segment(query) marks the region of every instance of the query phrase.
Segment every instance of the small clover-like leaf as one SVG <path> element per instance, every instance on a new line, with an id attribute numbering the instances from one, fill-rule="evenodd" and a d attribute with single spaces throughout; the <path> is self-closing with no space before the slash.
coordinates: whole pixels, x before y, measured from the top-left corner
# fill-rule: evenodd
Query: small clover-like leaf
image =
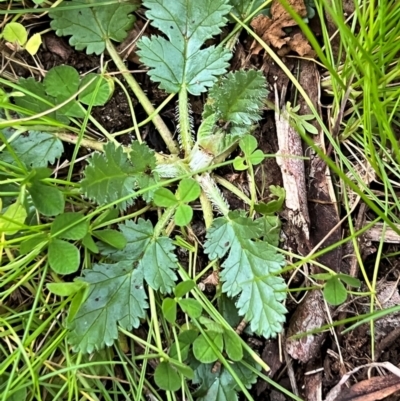
<path id="1" fill-rule="evenodd" d="M 177 284 L 177 285 L 174 290 L 174 293 L 177 298 L 183 297 L 185 295 L 194 288 L 196 284 L 195 283 L 193 280 L 186 280 Z"/>
<path id="2" fill-rule="evenodd" d="M 190 178 L 186 178 L 181 180 L 178 186 L 178 189 L 176 194 L 176 198 L 182 202 L 188 203 L 193 201 L 197 199 L 200 195 L 201 191 L 201 188 L 199 184 L 195 180 Z"/>
<path id="3" fill-rule="evenodd" d="M 340 273 L 337 276 L 339 279 L 348 285 L 352 287 L 358 288 L 362 285 L 361 284 L 360 280 L 352 276 L 346 274 Z"/>
<path id="4" fill-rule="evenodd" d="M 80 79 L 79 74 L 76 69 L 70 66 L 64 65 L 60 65 L 62 66 L 57 66 L 48 71 L 43 81 L 43 84 L 48 95 L 55 97 L 62 95 L 66 98 L 70 97 L 78 91 Z"/>
<path id="5" fill-rule="evenodd" d="M 63 240 L 54 239 L 50 242 L 48 251 L 49 265 L 56 273 L 61 274 L 70 274 L 75 272 L 78 270 L 80 262 L 80 254 L 78 249 L 72 244 Z"/>
<path id="6" fill-rule="evenodd" d="M 93 236 L 100 240 L 101 241 L 117 249 L 122 249 L 126 246 L 127 242 L 127 241 L 124 235 L 120 232 L 116 230 L 110 229 L 104 229 L 102 230 L 96 230 L 92 232 Z"/>
<path id="7" fill-rule="evenodd" d="M 63 212 L 65 206 L 65 202 L 63 193 L 57 188 L 48 186 L 43 184 L 39 182 L 34 182 L 28 187 L 28 191 L 32 198 L 33 203 L 36 208 L 39 212 L 45 216 L 55 216 Z"/>
<path id="8" fill-rule="evenodd" d="M 347 291 L 343 284 L 337 276 L 334 276 L 328 280 L 325 284 L 323 292 L 324 297 L 326 301 L 330 304 L 335 306 L 341 304 L 346 301 L 347 297 Z"/>
<path id="9" fill-rule="evenodd" d="M 251 135 L 246 135 L 239 141 L 239 145 L 241 149 L 247 158 L 251 157 L 250 156 L 254 151 L 257 147 L 257 141 L 255 137 Z"/>
<path id="10" fill-rule="evenodd" d="M 86 105 L 101 106 L 105 104 L 109 100 L 113 93 L 114 89 L 114 82 L 111 78 L 107 78 L 98 74 L 90 73 L 85 76 L 82 80 L 80 84 L 79 88 L 81 88 L 88 84 L 90 84 L 80 93 L 78 98 L 80 102 Z"/>
<path id="11" fill-rule="evenodd" d="M 81 306 L 69 326 L 70 330 L 69 341 L 76 351 L 81 351 L 85 353 L 91 353 L 95 350 L 102 349 L 104 345 L 111 346 L 118 337 L 118 331 L 117 324 L 127 330 L 138 327 L 141 319 L 145 317 L 145 311 L 148 306 L 146 293 L 143 286 L 143 277 L 141 271 L 133 268 L 133 264 L 129 260 L 112 264 L 95 264 L 91 270 L 85 270 L 83 281 L 88 284 L 88 296 L 86 300 Z"/>
<path id="12" fill-rule="evenodd" d="M 59 238 L 74 240 L 80 240 L 87 234 L 88 230 L 88 222 L 84 220 L 82 221 L 83 216 L 81 213 L 67 212 L 69 213 L 64 213 L 56 217 L 51 226 L 51 234 L 55 235 Z M 71 226 L 70 229 L 66 227 Z"/>
<path id="13" fill-rule="evenodd" d="M 82 245 L 86 248 L 92 252 L 96 254 L 99 253 L 99 249 L 95 242 L 94 241 L 92 236 L 89 233 L 85 235 L 85 236 L 82 240 Z"/>
<path id="14" fill-rule="evenodd" d="M 329 273 L 314 273 L 316 274 L 311 274 L 310 277 L 316 280 L 321 280 L 325 281 L 330 280 L 333 276 L 333 274 Z"/>
<path id="15" fill-rule="evenodd" d="M 160 188 L 154 193 L 153 200 L 156 205 L 160 207 L 170 207 L 174 206 L 179 203 L 175 196 L 169 189 L 165 188 Z"/>
<path id="16" fill-rule="evenodd" d="M 176 322 L 177 310 L 177 305 L 175 300 L 171 298 L 167 297 L 168 298 L 164 298 L 162 305 L 162 310 L 164 318 L 170 323 L 173 324 Z"/>
<path id="17" fill-rule="evenodd" d="M 175 368 L 169 363 L 164 361 L 158 364 L 154 374 L 154 379 L 157 385 L 163 390 L 170 391 L 174 392 L 180 389 L 181 385 L 181 378 L 179 374 Z"/>
<path id="18" fill-rule="evenodd" d="M 174 218 L 176 224 L 181 227 L 186 226 L 190 223 L 193 217 L 193 210 L 189 205 L 181 204 L 177 207 Z"/>
<path id="19" fill-rule="evenodd" d="M 285 189 L 281 187 L 272 185 L 269 187 L 271 194 L 275 195 L 278 199 L 271 200 L 271 201 L 267 203 L 261 202 L 259 204 L 255 205 L 255 210 L 259 213 L 266 215 L 270 214 L 275 213 L 281 210 L 285 199 L 286 195 Z"/>
<path id="20" fill-rule="evenodd" d="M 3 36 L 6 41 L 14 43 L 14 42 L 20 44 L 18 45 L 22 46 L 26 43 L 27 39 L 27 32 L 24 26 L 21 24 L 17 22 L 10 22 L 5 25 L 3 32 Z"/>
<path id="21" fill-rule="evenodd" d="M 225 330 L 223 335 L 224 341 L 224 347 L 227 354 L 230 359 L 234 361 L 238 361 L 242 360 L 243 356 L 243 350 L 242 345 L 240 341 L 240 339 L 237 334 L 232 331 Z"/>
<path id="22" fill-rule="evenodd" d="M 33 56 L 37 53 L 42 42 L 42 39 L 40 34 L 39 33 L 35 33 L 29 38 L 25 46 L 25 50 L 28 51 L 29 54 Z"/>
<path id="23" fill-rule="evenodd" d="M 123 3 L 117 2 L 110 4 L 97 6 L 89 0 L 74 0 L 62 2 L 64 6 L 69 5 L 68 9 L 57 10 L 57 7 L 51 9 L 49 14 L 52 19 L 51 27 L 56 30 L 57 36 L 71 36 L 69 43 L 78 50 L 86 49 L 87 54 L 94 53 L 98 55 L 104 52 L 106 46 L 105 43 L 107 39 L 114 40 L 120 42 L 124 40 L 129 30 L 133 25 L 135 20 L 131 14 L 138 6 L 131 3 Z M 79 6 L 92 3 L 92 7 L 81 7 Z"/>
<path id="24" fill-rule="evenodd" d="M 178 339 L 180 353 L 182 361 L 185 361 L 188 357 L 190 348 L 191 348 L 194 341 L 198 336 L 198 331 L 192 329 L 188 329 L 190 330 L 186 330 L 179 334 Z M 169 354 L 171 358 L 178 359 L 177 344 L 175 343 L 171 346 Z"/>
<path id="25" fill-rule="evenodd" d="M 239 156 L 234 159 L 233 166 L 235 170 L 240 171 L 246 170 L 248 167 L 245 163 L 245 159 L 242 157 Z"/>
<path id="26" fill-rule="evenodd" d="M 202 363 L 208 363 L 215 362 L 218 358 L 218 356 L 213 349 L 209 344 L 210 341 L 221 353 L 223 349 L 223 337 L 221 333 L 211 331 L 207 331 L 206 334 L 208 336 L 209 342 L 203 334 L 197 337 L 193 344 L 193 353 L 196 359 Z"/>
<path id="27" fill-rule="evenodd" d="M 190 317 L 194 319 L 196 319 L 200 317 L 202 313 L 202 307 L 198 300 L 187 298 L 185 298 L 178 301 L 179 305 L 184 313 L 185 313 Z"/>
<path id="28" fill-rule="evenodd" d="M 171 2 L 167 0 L 144 0 L 143 5 L 149 9 L 146 13 L 152 24 L 168 36 L 169 41 L 161 37 L 142 38 L 138 43 L 139 49 L 138 53 L 142 62 L 152 69 L 148 72 L 152 80 L 160 83 L 160 87 L 170 93 L 178 92 L 183 88 L 194 95 L 198 95 L 215 82 L 217 76 L 223 74 L 228 66 L 228 61 L 231 57 L 229 51 L 222 47 L 214 47 L 202 48 L 205 41 L 220 32 L 220 27 L 226 24 L 227 20 L 224 16 L 231 10 L 226 0 L 204 0 L 200 2 L 195 0 Z"/>
<path id="29" fill-rule="evenodd" d="M 52 293 L 56 295 L 67 297 L 73 295 L 79 291 L 86 286 L 86 283 L 85 283 L 81 281 L 76 281 L 72 282 L 52 283 L 47 283 L 46 286 L 49 290 Z"/>
<path id="30" fill-rule="evenodd" d="M 265 158 L 265 154 L 259 149 L 258 149 L 250 155 L 248 159 L 249 161 L 252 165 L 257 165 L 261 163 L 264 159 Z"/>

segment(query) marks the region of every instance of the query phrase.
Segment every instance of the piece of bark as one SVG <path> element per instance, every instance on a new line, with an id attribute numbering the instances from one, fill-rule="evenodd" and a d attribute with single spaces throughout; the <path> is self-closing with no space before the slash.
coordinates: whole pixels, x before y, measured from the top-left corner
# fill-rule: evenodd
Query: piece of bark
<path id="1" fill-rule="evenodd" d="M 326 397 L 325 401 L 366 401 L 364 400 L 371 401 L 378 400 L 383 398 L 363 398 L 369 394 L 362 395 L 358 398 L 339 398 L 343 395 L 345 396 L 348 389 L 344 385 L 351 376 L 360 370 L 365 368 L 376 367 L 381 367 L 386 369 L 394 375 L 385 376 L 385 377 L 394 376 L 399 379 L 400 384 L 400 369 L 395 366 L 389 362 L 374 362 L 372 363 L 356 367 L 351 371 L 343 375 L 341 379 L 329 392 Z M 396 385 L 396 380 L 391 377 L 390 381 L 393 380 L 392 384 Z M 384 389 L 386 385 L 381 385 L 381 388 L 379 385 L 374 388 L 379 388 Z M 373 394 L 373 390 L 371 386 L 371 393 L 373 396 L 381 396 L 378 394 Z M 385 397 L 389 395 L 398 390 L 398 389 L 391 390 L 394 390 L 383 397 Z M 357 389 L 357 385 L 364 382 L 360 382 L 353 386 Z M 388 382 L 388 387 L 392 386 Z"/>
<path id="2" fill-rule="evenodd" d="M 278 92 L 275 86 L 275 105 L 276 103 L 275 118 L 276 126 L 279 150 L 278 149 L 276 160 L 281 170 L 283 182 L 283 186 L 286 192 L 285 205 L 287 209 L 289 224 L 298 229 L 300 238 L 297 242 L 299 246 L 304 246 L 304 240 L 308 243 L 309 237 L 309 227 L 310 223 L 307 202 L 304 161 L 301 159 L 303 156 L 302 142 L 300 136 L 290 124 L 288 114 L 284 107 L 280 110 Z"/>
<path id="3" fill-rule="evenodd" d="M 382 241 L 386 243 L 399 244 L 400 242 L 400 235 L 392 229 L 385 225 L 386 227 L 384 231 L 384 223 L 376 223 L 373 227 L 367 230 L 364 234 L 364 239 L 374 242 L 378 242 Z M 396 225 L 397 228 L 400 233 L 400 225 Z"/>
<path id="4" fill-rule="evenodd" d="M 322 370 L 317 370 L 321 365 L 320 359 L 316 359 L 307 363 L 306 374 L 304 378 L 306 399 L 308 401 L 322 401 Z M 307 374 L 311 371 L 315 371 L 311 374 Z"/>
<path id="5" fill-rule="evenodd" d="M 309 177 L 308 188 L 308 203 L 311 232 L 310 238 L 311 246 L 315 247 L 324 240 L 322 247 L 326 247 L 341 240 L 341 229 L 339 225 L 332 233 L 332 230 L 340 221 L 336 206 L 336 200 L 333 196 L 332 185 L 326 163 L 309 147 L 307 155 L 311 158 L 307 169 Z M 322 344 L 326 336 L 326 333 L 304 337 L 297 340 L 288 338 L 299 333 L 306 332 L 320 327 L 326 323 L 324 302 L 320 291 L 315 290 L 309 292 L 305 298 L 297 308 L 289 323 L 286 345 L 286 350 L 293 358 L 305 363 L 319 356 Z M 319 113 L 319 77 L 314 63 L 303 60 L 300 66 L 300 83 L 306 92 Z M 337 248 L 319 257 L 318 261 L 339 273 L 341 264 L 341 249 Z M 314 126 L 319 130 L 319 134 L 313 136 L 314 143 L 323 150 L 325 149 L 323 135 L 318 124 L 313 122 Z M 300 114 L 310 114 L 311 110 L 302 97 L 300 103 Z M 310 272 L 317 273 L 319 272 L 313 265 Z"/>
<path id="6" fill-rule="evenodd" d="M 52 33 L 48 33 L 43 36 L 43 41 L 44 45 L 48 51 L 57 55 L 64 61 L 68 60 L 71 55 L 72 55 L 73 51 L 71 47 L 65 43 L 63 38 L 59 37 Z"/>
<path id="7" fill-rule="evenodd" d="M 386 376 L 373 377 L 367 380 L 362 381 L 349 388 L 344 388 L 333 401 L 372 401 L 381 400 L 398 391 L 400 391 L 400 378 L 393 374 Z"/>
<path id="8" fill-rule="evenodd" d="M 341 228 L 338 224 L 340 220 L 337 206 L 337 202 L 329 170 L 326 164 L 311 147 L 308 147 L 306 154 L 310 160 L 307 164 L 307 170 L 308 184 L 307 188 L 308 200 L 308 207 L 310 219 L 310 229 L 312 234 L 310 238 L 311 246 L 316 247 L 323 239 L 324 241 L 318 250 L 325 248 L 341 240 Z M 300 64 L 300 73 L 299 82 L 308 95 L 319 115 L 322 115 L 319 98 L 319 86 L 320 78 L 315 63 L 303 59 Z M 318 261 L 322 264 L 327 266 L 336 272 L 340 271 L 342 260 L 341 248 L 337 247 L 331 251 L 319 257 Z M 309 122 L 318 130 L 318 134 L 311 136 L 316 147 L 320 148 L 325 153 L 324 135 L 318 123 L 314 120 Z M 299 114 L 306 115 L 312 113 L 310 108 L 304 99 L 300 96 L 299 103 L 300 105 Z M 312 270 L 312 273 L 318 273 L 318 270 Z"/>
<path id="9" fill-rule="evenodd" d="M 290 320 L 287 333 L 286 346 L 286 350 L 291 357 L 304 363 L 305 363 L 316 357 L 320 356 L 322 342 L 325 338 L 325 334 L 321 333 L 314 335 L 309 335 L 296 339 L 292 339 L 291 336 L 320 328 L 326 321 L 323 298 L 321 292 L 315 290 L 308 293 L 303 301 L 298 307 Z"/>

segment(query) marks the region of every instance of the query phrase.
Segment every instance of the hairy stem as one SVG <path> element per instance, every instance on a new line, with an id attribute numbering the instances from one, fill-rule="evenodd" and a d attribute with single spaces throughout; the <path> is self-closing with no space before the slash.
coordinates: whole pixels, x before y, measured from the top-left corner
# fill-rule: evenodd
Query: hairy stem
<path id="1" fill-rule="evenodd" d="M 199 176 L 195 177 L 202 188 L 202 189 L 207 198 L 210 200 L 212 205 L 214 205 L 225 217 L 229 212 L 229 206 L 227 202 L 222 193 L 209 173 L 204 173 Z"/>
<path id="2" fill-rule="evenodd" d="M 193 145 L 193 141 L 192 136 L 190 119 L 189 110 L 188 96 L 187 92 L 186 87 L 183 86 L 180 91 L 179 94 L 178 108 L 179 112 L 179 117 L 180 137 L 182 146 L 186 158 L 189 155 L 192 149 Z"/>
<path id="3" fill-rule="evenodd" d="M 161 235 L 161 232 L 168 223 L 174 214 L 177 207 L 178 206 L 171 206 L 173 207 L 166 208 L 164 212 L 157 223 L 154 229 L 154 235 L 153 233 L 154 238 L 155 238 Z"/>
<path id="4" fill-rule="evenodd" d="M 119 70 L 124 77 L 129 86 L 132 90 L 148 115 L 150 115 L 155 111 L 154 107 L 151 103 L 146 95 L 138 83 L 133 77 L 127 70 L 123 61 L 114 47 L 111 42 L 107 39 L 106 44 L 107 50 Z M 173 139 L 173 137 L 167 126 L 159 115 L 155 115 L 152 120 L 164 141 L 167 147 L 171 153 L 176 154 L 180 152 L 177 145 Z"/>

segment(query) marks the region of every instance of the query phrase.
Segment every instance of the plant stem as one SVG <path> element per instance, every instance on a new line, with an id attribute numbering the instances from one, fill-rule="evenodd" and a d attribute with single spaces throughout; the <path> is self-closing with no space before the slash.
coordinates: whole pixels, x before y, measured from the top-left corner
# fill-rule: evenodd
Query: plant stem
<path id="1" fill-rule="evenodd" d="M 185 86 L 183 86 L 180 91 L 179 94 L 178 108 L 179 114 L 179 127 L 181 144 L 184 151 L 186 157 L 189 155 L 192 149 L 193 145 L 192 133 L 189 112 L 188 94 Z"/>
<path id="2" fill-rule="evenodd" d="M 211 203 L 204 191 L 203 189 L 200 196 L 200 200 L 204 219 L 206 228 L 210 227 L 213 221 L 213 211 Z"/>
<path id="3" fill-rule="evenodd" d="M 163 349 L 160 331 L 157 313 L 156 306 L 154 290 L 152 289 L 150 285 L 149 284 L 148 289 L 149 299 L 151 315 L 151 318 L 154 325 L 154 329 L 157 349 L 158 352 L 163 353 Z"/>
<path id="4" fill-rule="evenodd" d="M 196 177 L 197 180 L 201 186 L 204 193 L 211 202 L 211 204 L 215 205 L 220 212 L 225 216 L 229 213 L 229 206 L 226 201 L 221 191 L 220 191 L 212 177 L 208 173 L 204 173 Z"/>
<path id="5" fill-rule="evenodd" d="M 96 140 L 88 139 L 80 139 L 80 145 L 86 148 L 95 150 L 103 153 L 105 143 L 100 142 Z M 75 134 L 64 132 L 51 132 L 54 136 L 65 142 L 76 144 L 80 138 Z M 178 157 L 174 155 L 166 155 L 156 152 L 154 153 L 157 163 L 169 163 L 174 160 Z M 132 148 L 121 145 L 125 152 L 130 152 Z"/>
<path id="6" fill-rule="evenodd" d="M 127 83 L 130 87 L 138 99 L 140 103 L 148 115 L 152 114 L 155 110 L 153 106 L 144 92 L 138 83 L 133 77 L 127 70 L 123 61 L 114 47 L 110 41 L 106 39 L 106 47 L 109 54 L 119 70 L 124 77 Z M 179 150 L 175 142 L 171 133 L 160 116 L 159 115 L 155 115 L 152 120 L 155 126 L 159 132 L 165 143 L 167 147 L 172 154 L 178 154 Z"/>
<path id="7" fill-rule="evenodd" d="M 156 238 L 161 235 L 161 232 L 163 229 L 167 224 L 174 214 L 177 207 L 178 206 L 171 206 L 173 207 L 166 208 L 164 212 L 156 225 L 154 229 L 153 237 Z"/>

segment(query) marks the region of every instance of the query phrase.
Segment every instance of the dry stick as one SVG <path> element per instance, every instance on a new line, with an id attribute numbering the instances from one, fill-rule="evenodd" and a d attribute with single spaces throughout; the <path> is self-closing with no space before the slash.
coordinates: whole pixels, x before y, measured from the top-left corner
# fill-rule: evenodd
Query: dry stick
<path id="1" fill-rule="evenodd" d="M 130 87 L 138 99 L 140 103 L 148 115 L 149 115 L 155 112 L 155 109 L 142 89 L 138 83 L 133 77 L 127 70 L 125 64 L 112 44 L 108 39 L 106 42 L 106 47 L 112 59 Z M 159 132 L 165 143 L 169 151 L 173 154 L 179 154 L 179 149 L 170 131 L 162 119 L 159 115 L 155 115 L 152 121 Z"/>

